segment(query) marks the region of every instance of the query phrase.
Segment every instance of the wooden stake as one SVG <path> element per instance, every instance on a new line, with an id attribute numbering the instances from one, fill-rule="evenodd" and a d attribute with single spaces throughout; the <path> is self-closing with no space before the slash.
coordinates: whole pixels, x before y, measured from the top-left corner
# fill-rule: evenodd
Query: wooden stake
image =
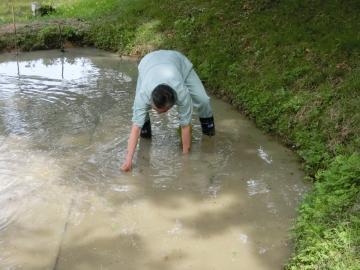
<path id="1" fill-rule="evenodd" d="M 17 41 L 17 36 L 16 25 L 15 20 L 14 5 L 14 1 L 12 1 L 12 13 L 13 19 L 14 35 L 14 42 L 16 53 L 17 54 L 18 54 Z"/>

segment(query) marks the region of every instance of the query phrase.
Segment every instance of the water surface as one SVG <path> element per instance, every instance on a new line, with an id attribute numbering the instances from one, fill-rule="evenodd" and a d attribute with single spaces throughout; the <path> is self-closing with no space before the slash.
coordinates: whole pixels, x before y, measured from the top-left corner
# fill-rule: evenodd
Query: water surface
<path id="1" fill-rule="evenodd" d="M 224 269 L 280 269 L 287 259 L 290 251 L 288 235 L 298 201 L 306 189 L 301 180 L 303 176 L 296 157 L 272 138 L 264 135 L 230 106 L 213 98 L 212 103 L 215 114 L 217 134 L 214 138 L 202 137 L 198 120 L 194 114 L 193 141 L 191 155 L 182 156 L 177 129 L 178 125 L 176 108 L 163 115 L 152 114 L 153 140 L 141 140 L 134 161 L 134 170 L 130 173 L 121 173 L 119 168 L 125 155 L 130 126 L 131 112 L 137 73 L 136 62 L 120 60 L 116 55 L 93 49 L 72 49 L 63 54 L 58 51 L 24 53 L 20 55 L 6 54 L 0 56 L 0 269 L 135 269 L 148 270 L 195 269 L 199 270 Z"/>

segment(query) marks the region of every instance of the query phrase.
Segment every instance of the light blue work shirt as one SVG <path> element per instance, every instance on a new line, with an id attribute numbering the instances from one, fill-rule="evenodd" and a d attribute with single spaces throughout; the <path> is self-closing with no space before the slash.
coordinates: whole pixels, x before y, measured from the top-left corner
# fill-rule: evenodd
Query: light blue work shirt
<path id="1" fill-rule="evenodd" d="M 185 80 L 189 74 L 193 67 L 192 63 L 183 55 L 177 51 L 167 50 L 159 50 L 147 54 L 140 62 L 138 69 L 139 73 L 136 90 L 136 94 L 133 107 L 133 113 L 132 122 L 139 127 L 142 127 L 146 120 L 147 114 L 151 107 L 151 94 L 155 87 L 161 84 L 166 84 L 175 90 L 177 97 L 176 104 L 178 108 L 180 123 L 181 126 L 185 126 L 190 124 L 193 107 L 192 100 L 189 91 L 185 85 Z"/>

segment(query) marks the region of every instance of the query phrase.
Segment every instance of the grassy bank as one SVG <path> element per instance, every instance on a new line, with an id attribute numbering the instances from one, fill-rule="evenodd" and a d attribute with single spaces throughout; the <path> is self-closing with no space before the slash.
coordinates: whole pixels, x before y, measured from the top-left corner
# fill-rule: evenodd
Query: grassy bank
<path id="1" fill-rule="evenodd" d="M 172 48 L 184 52 L 195 65 L 206 85 L 214 94 L 226 98 L 253 119 L 260 128 L 281 137 L 284 142 L 301 156 L 308 178 L 315 180 L 314 189 L 305 199 L 299 209 L 299 216 L 294 227 L 295 251 L 288 265 L 288 269 L 359 269 L 360 223 L 360 78 L 360 15 L 360 1 L 309 1 L 281 1 L 259 0 L 253 1 L 185 0 L 181 1 L 139 0 L 78 0 L 69 5 L 59 5 L 57 16 L 83 19 L 92 25 L 84 36 L 85 43 L 124 54 L 142 55 L 156 48 Z"/>
<path id="2" fill-rule="evenodd" d="M 15 49 L 16 47 L 20 50 L 25 51 L 60 48 L 64 45 L 76 46 L 80 46 L 88 44 L 87 37 L 89 26 L 85 21 L 69 18 L 65 19 L 57 14 L 58 7 L 68 4 L 75 1 L 69 0 L 52 1 L 46 0 L 40 0 L 35 2 L 44 6 L 43 12 L 50 12 L 51 16 L 47 15 L 43 16 L 40 15 L 41 11 L 37 11 L 37 17 L 32 16 L 31 3 L 34 1 L 24 0 L 14 0 L 12 1 L 0 1 L 0 51 L 10 51 Z M 16 29 L 13 23 L 13 19 L 15 19 Z M 51 5 L 52 11 L 48 11 Z M 14 34 L 16 30 L 17 35 Z"/>

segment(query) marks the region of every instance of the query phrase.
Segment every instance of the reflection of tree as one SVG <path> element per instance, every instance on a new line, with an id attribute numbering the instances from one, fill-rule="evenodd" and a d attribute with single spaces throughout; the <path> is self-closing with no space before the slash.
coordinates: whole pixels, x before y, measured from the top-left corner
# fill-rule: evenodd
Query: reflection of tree
<path id="1" fill-rule="evenodd" d="M 53 58 L 43 58 L 41 61 L 42 65 L 47 66 L 54 65 L 58 65 L 59 63 L 59 58 L 57 57 Z"/>
<path id="2" fill-rule="evenodd" d="M 77 63 L 78 59 L 77 58 L 67 57 L 65 59 L 67 64 L 73 65 Z"/>
<path id="3" fill-rule="evenodd" d="M 24 67 L 26 68 L 30 68 L 33 63 L 33 61 L 25 61 L 25 63 Z"/>

